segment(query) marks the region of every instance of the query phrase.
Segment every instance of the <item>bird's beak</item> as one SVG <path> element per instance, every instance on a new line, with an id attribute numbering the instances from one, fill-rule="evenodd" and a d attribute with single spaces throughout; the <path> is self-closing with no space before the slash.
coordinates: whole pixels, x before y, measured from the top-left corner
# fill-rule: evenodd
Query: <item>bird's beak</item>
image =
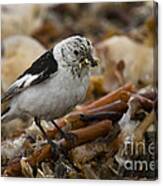
<path id="1" fill-rule="evenodd" d="M 91 67 L 94 67 L 98 65 L 98 60 L 93 58 L 91 54 L 85 59 L 85 64 L 89 65 L 90 63 Z"/>

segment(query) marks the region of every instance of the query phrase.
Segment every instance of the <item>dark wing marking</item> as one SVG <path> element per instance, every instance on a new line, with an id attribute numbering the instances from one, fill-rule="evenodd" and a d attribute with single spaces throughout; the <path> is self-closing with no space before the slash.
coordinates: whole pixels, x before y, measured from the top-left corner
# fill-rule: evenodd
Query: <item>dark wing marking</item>
<path id="1" fill-rule="evenodd" d="M 22 75 L 18 77 L 18 80 L 25 76 L 27 74 L 35 75 L 39 75 L 38 80 L 38 82 L 36 78 L 36 81 L 32 82 L 32 84 L 36 84 L 41 82 L 42 81 L 46 79 L 52 74 L 57 71 L 58 67 L 57 62 L 54 58 L 53 56 L 52 49 L 50 50 L 45 53 L 34 62 L 30 68 L 25 71 Z"/>
<path id="2" fill-rule="evenodd" d="M 10 99 L 14 96 L 19 93 L 26 88 L 30 86 L 38 84 L 44 81 L 57 71 L 58 67 L 57 61 L 55 60 L 53 56 L 52 49 L 51 49 L 38 58 L 32 65 L 30 68 L 29 68 L 20 76 L 18 78 L 9 88 L 2 98 L 1 101 L 2 102 L 6 101 Z"/>

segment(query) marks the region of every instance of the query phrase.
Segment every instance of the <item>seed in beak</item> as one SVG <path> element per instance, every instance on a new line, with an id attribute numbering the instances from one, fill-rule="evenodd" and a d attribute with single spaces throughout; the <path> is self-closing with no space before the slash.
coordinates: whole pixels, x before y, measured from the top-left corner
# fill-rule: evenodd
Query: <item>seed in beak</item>
<path id="1" fill-rule="evenodd" d="M 86 60 L 84 61 L 86 65 L 89 65 L 90 63 L 88 59 L 84 59 Z"/>

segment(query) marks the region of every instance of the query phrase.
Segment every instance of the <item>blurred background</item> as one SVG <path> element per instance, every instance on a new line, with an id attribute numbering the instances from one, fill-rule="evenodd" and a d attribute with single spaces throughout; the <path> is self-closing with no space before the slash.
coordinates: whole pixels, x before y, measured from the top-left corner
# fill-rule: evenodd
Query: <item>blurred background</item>
<path id="1" fill-rule="evenodd" d="M 2 33 L 2 90 L 6 90 L 9 85 L 15 80 L 17 76 L 21 74 L 27 66 L 30 66 L 34 59 L 44 52 L 43 51 L 54 46 L 59 41 L 71 35 L 80 34 L 89 38 L 95 46 L 96 54 L 101 60 L 101 67 L 96 73 L 103 75 L 104 85 L 107 90 L 115 89 L 126 81 L 130 80 L 139 86 L 147 85 L 153 83 L 153 48 L 155 43 L 154 39 L 155 29 L 155 18 L 154 5 L 152 1 L 146 2 L 101 3 L 61 4 L 38 5 L 34 4 L 18 5 L 2 5 Z"/>

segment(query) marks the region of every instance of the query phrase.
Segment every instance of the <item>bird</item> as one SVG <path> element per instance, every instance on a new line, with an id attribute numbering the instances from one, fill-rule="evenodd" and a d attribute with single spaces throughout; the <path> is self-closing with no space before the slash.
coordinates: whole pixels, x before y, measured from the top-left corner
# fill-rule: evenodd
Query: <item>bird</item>
<path id="1" fill-rule="evenodd" d="M 1 99 L 1 103 L 8 101 L 9 103 L 7 108 L 1 115 L 1 119 L 2 123 L 10 121 L 16 118 L 21 118 L 30 117 L 34 118 L 36 124 L 42 132 L 50 144 L 52 144 L 52 142 L 48 137 L 46 133 L 41 125 L 41 120 L 46 120 L 44 121 L 50 122 L 60 131 L 62 135 L 66 138 L 65 132 L 60 129 L 54 120 L 55 120 L 65 115 L 71 111 L 76 105 L 82 103 L 86 95 L 89 83 L 90 73 L 92 67 L 96 67 L 98 63 L 97 59 L 93 55 L 93 46 L 90 40 L 83 36 L 78 35 L 74 35 L 64 39 L 56 44 L 54 47 L 48 50 L 35 60 L 29 68 L 24 71 L 8 89 L 4 94 Z"/>

